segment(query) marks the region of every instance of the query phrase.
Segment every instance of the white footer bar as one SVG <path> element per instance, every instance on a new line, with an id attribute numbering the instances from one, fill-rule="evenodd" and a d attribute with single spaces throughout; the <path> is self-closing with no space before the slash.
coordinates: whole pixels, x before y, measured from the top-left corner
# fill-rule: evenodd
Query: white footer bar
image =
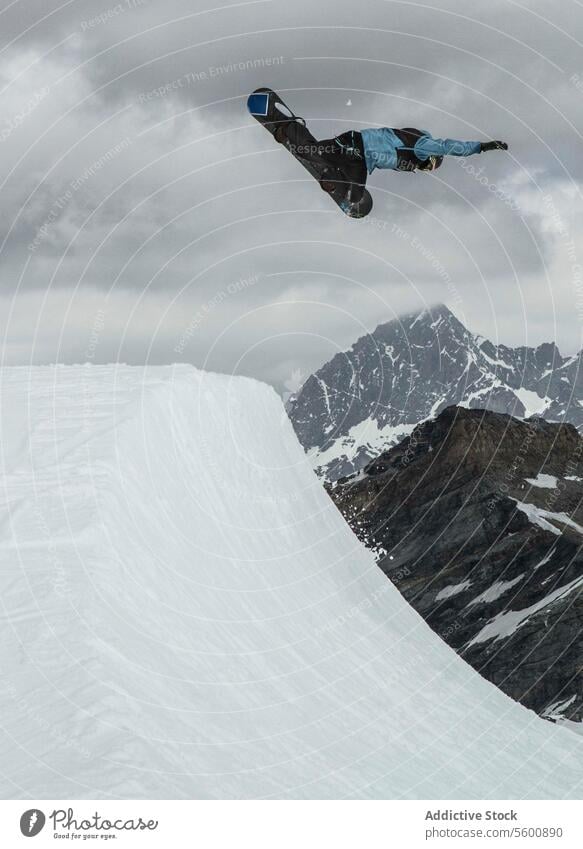
<path id="1" fill-rule="evenodd" d="M 33 800 L 29 801 L 0 801 L 0 847 L 84 844 L 88 845 L 126 847 L 148 847 L 230 849 L 375 849 L 409 849 L 439 847 L 537 847 L 567 849 L 583 849 L 583 803 L 543 801 L 458 802 L 422 801 L 158 801 L 154 800 L 94 801 Z"/>

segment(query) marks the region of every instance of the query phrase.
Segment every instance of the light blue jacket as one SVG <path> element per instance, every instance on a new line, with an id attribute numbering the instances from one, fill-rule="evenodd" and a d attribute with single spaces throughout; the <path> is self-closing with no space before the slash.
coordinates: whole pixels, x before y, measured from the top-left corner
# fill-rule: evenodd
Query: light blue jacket
<path id="1" fill-rule="evenodd" d="M 403 143 L 391 128 L 369 128 L 361 131 L 364 148 L 365 160 L 368 173 L 372 173 L 375 168 L 388 169 L 398 169 L 397 149 L 404 147 Z M 481 147 L 479 141 L 470 141 L 466 142 L 454 139 L 445 139 L 433 138 L 428 131 L 420 131 L 424 134 L 415 144 L 413 151 L 419 159 L 425 160 L 432 156 L 465 156 L 480 153 Z"/>

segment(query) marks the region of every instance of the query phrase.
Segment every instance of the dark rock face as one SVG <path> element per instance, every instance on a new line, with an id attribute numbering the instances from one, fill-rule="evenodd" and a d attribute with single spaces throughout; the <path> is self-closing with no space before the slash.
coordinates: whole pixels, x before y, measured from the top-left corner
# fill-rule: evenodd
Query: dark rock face
<path id="1" fill-rule="evenodd" d="M 571 423 L 583 427 L 583 376 L 580 369 L 580 356 L 564 358 L 553 343 L 546 343 L 536 348 L 497 346 L 471 333 L 444 305 L 431 310 L 401 318 L 379 326 L 374 332 L 358 340 L 349 351 L 337 355 L 309 378 L 288 405 L 288 411 L 299 439 L 319 472 L 332 481 L 362 469 L 370 459 L 411 433 L 415 426 L 453 404 L 507 413 L 519 417 L 541 415 L 548 420 Z"/>
<path id="2" fill-rule="evenodd" d="M 480 673 L 523 704 L 548 718 L 583 721 L 583 689 L 581 671 L 583 664 L 583 439 L 572 425 L 556 424 L 533 418 L 525 421 L 490 411 L 448 407 L 435 419 L 419 425 L 410 436 L 369 463 L 361 473 L 327 486 L 332 498 L 362 541 L 376 552 L 379 565 L 431 627 Z"/>

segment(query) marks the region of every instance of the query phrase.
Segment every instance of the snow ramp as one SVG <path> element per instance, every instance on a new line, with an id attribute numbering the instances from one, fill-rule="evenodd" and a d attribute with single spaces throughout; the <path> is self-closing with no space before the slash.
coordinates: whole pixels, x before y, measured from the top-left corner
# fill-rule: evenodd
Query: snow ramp
<path id="1" fill-rule="evenodd" d="M 0 376 L 2 478 L 1 558 L 0 785 L 2 798 L 580 798 L 583 787 L 583 738 L 542 720 L 510 700 L 458 658 L 409 607 L 354 536 L 312 472 L 275 391 L 253 380 L 204 373 L 187 366 L 147 368 L 78 366 L 4 369 Z"/>

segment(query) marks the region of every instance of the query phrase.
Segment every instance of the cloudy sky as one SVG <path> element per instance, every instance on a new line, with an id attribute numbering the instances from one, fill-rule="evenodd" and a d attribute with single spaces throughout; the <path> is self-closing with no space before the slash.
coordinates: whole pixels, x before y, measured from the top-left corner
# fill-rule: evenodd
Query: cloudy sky
<path id="1" fill-rule="evenodd" d="M 583 6 L 575 0 L 564 0 L 558 17 L 551 2 L 361 0 L 357 3 L 269 0 L 221 4 L 192 0 L 104 0 L 11 0 L 0 11 L 0 173 L 1 187 L 0 315 L 3 364 L 66 362 L 190 363 L 224 372 L 254 375 L 282 386 L 293 375 L 308 373 L 367 331 L 401 313 L 444 301 L 473 330 L 505 344 L 535 344 L 555 338 L 565 354 L 582 347 L 583 291 L 583 142 Z M 367 221 L 348 221 L 293 160 L 245 112 L 246 95 L 260 84 L 273 86 L 319 137 L 370 126 L 420 126 L 436 135 L 472 139 L 503 138 L 512 150 L 450 161 L 435 175 L 376 172 L 370 181 L 375 207 Z"/>

